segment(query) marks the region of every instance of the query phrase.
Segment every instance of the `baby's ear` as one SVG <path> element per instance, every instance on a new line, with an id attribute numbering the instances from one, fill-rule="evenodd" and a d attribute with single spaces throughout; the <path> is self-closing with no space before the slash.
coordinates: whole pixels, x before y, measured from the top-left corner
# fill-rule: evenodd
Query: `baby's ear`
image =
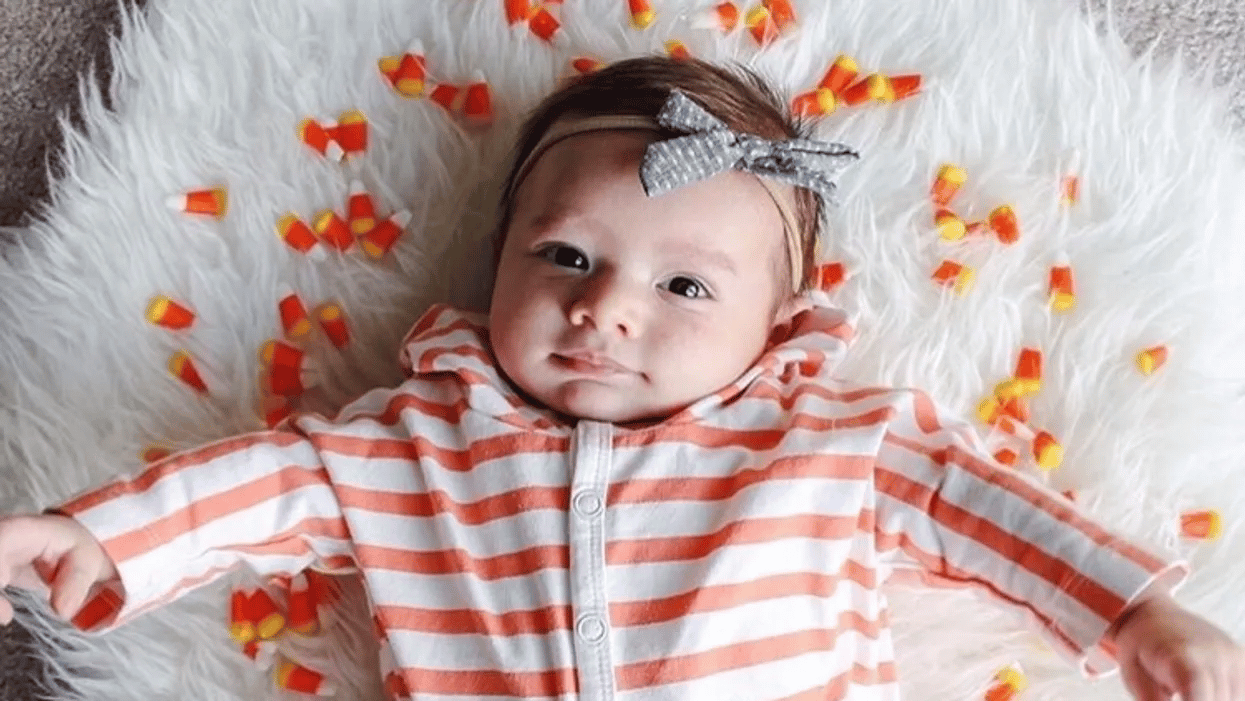
<path id="1" fill-rule="evenodd" d="M 813 305 L 812 299 L 806 294 L 801 293 L 790 296 L 783 302 L 778 307 L 775 313 L 773 325 L 776 327 L 789 325 L 794 318 L 800 314 L 811 309 Z"/>

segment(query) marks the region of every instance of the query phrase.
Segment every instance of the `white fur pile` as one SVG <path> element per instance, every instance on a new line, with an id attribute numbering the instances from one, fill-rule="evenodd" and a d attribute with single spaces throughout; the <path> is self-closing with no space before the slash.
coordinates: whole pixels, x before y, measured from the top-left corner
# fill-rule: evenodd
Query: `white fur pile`
<path id="1" fill-rule="evenodd" d="M 554 49 L 503 21 L 503 0 L 300 2 L 148 0 L 145 14 L 129 16 L 113 51 L 112 112 L 86 83 L 84 131 L 67 137 L 66 172 L 45 215 L 0 262 L 0 512 L 43 507 L 109 477 L 138 469 L 141 447 L 156 441 L 178 448 L 255 427 L 256 347 L 279 332 L 275 304 L 282 285 L 291 285 L 310 305 L 331 298 L 343 303 L 357 339 L 345 354 L 323 345 L 313 353 L 329 372 L 322 405 L 336 406 L 367 387 L 397 380 L 396 342 L 428 303 L 443 299 L 479 307 L 487 298 L 492 197 L 517 120 L 567 72 L 567 58 L 587 53 L 610 59 L 661 50 L 665 38 L 681 38 L 698 57 L 740 60 L 792 92 L 811 88 L 839 52 L 853 54 L 865 72 L 923 73 L 924 93 L 895 105 L 849 108 L 822 121 L 818 135 L 856 144 L 865 157 L 843 180 L 843 201 L 825 257 L 847 262 L 854 273 L 835 299 L 857 316 L 860 338 L 844 371 L 868 382 L 920 385 L 965 413 L 1010 372 L 1020 346 L 1039 345 L 1047 355 L 1047 385 L 1034 403 L 1034 422 L 1053 431 L 1067 447 L 1067 460 L 1052 479 L 1109 524 L 1155 547 L 1190 558 L 1197 570 L 1178 598 L 1240 636 L 1245 636 L 1245 439 L 1245 369 L 1245 191 L 1238 139 L 1222 127 L 1222 104 L 1201 79 L 1130 58 L 1109 27 L 1104 39 L 1072 4 L 1039 0 L 797 1 L 799 30 L 760 52 L 748 36 L 691 27 L 691 16 L 713 4 L 707 0 L 652 0 L 658 20 L 643 33 L 628 26 L 625 0 L 565 0 L 563 48 Z M 38 606 L 21 617 L 43 639 L 64 699 L 267 699 L 272 683 L 238 654 L 227 636 L 224 581 L 103 637 L 82 636 L 53 621 Z M 1019 660 L 1033 681 L 1025 699 L 1125 699 L 1118 679 L 1088 683 L 1001 609 L 961 593 L 894 592 L 900 670 L 909 699 L 979 699 L 997 668 Z M 415 221 L 394 254 L 380 265 L 355 255 L 315 264 L 291 252 L 272 230 L 278 216 L 344 206 L 350 174 L 310 152 L 293 134 L 302 116 L 331 118 L 352 107 L 365 111 L 375 128 L 360 174 L 385 211 L 409 208 Z M 480 68 L 492 84 L 497 122 L 486 131 L 466 131 L 434 103 L 398 98 L 377 73 L 377 58 L 402 52 L 413 38 L 422 39 L 434 78 L 462 83 Z M 971 179 L 954 206 L 978 218 L 1005 201 L 1017 209 L 1023 233 L 1019 243 L 942 244 L 933 230 L 927 194 L 936 169 L 945 160 L 964 165 Z M 342 699 L 379 699 L 361 596 L 355 588 L 347 615 L 305 660 L 334 671 Z M 165 209 L 165 196 L 211 183 L 227 183 L 232 205 L 224 221 L 198 219 Z M 1052 316 L 1045 303 L 1047 268 L 1061 250 L 1074 264 L 1080 297 L 1075 313 Z M 189 301 L 200 315 L 195 328 L 180 335 L 147 325 L 142 311 L 156 292 Z M 1226 529 L 1220 541 L 1198 545 L 1176 538 L 1177 513 L 1201 507 L 1223 510 Z M 180 346 L 200 360 L 213 394 L 204 401 L 168 376 L 165 361 Z M 939 290 L 928 277 L 945 256 L 977 266 L 977 286 L 963 298 Z M 1150 379 L 1133 369 L 1133 354 L 1158 342 L 1171 346 L 1170 364 Z M 1082 177 L 1082 201 L 1070 210 L 1058 206 L 1059 177 L 1073 169 Z"/>

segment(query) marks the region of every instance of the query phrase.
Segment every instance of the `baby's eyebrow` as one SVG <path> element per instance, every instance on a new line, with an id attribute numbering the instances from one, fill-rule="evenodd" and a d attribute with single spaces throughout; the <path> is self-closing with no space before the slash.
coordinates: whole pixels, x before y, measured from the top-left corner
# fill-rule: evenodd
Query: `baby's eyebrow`
<path id="1" fill-rule="evenodd" d="M 692 244 L 676 245 L 670 247 L 672 256 L 682 259 L 691 259 L 721 269 L 729 274 L 738 276 L 739 272 L 732 258 L 722 251 Z"/>

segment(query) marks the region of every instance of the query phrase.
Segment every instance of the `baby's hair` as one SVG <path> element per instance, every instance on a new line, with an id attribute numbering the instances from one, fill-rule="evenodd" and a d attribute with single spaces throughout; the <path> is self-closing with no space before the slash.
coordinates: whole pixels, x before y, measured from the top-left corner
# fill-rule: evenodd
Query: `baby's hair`
<path id="1" fill-rule="evenodd" d="M 650 56 L 619 61 L 573 80 L 543 100 L 526 119 L 520 130 L 500 200 L 496 247 L 499 255 L 514 209 L 519 167 L 553 124 L 561 119 L 605 115 L 638 115 L 655 119 L 672 90 L 677 88 L 737 132 L 749 133 L 768 139 L 807 138 L 807 128 L 791 116 L 785 103 L 768 83 L 753 71 L 741 66 L 722 67 L 699 60 Z M 815 246 L 822 220 L 821 200 L 806 188 L 795 187 L 795 212 L 803 258 L 800 290 L 807 288 L 814 267 Z M 790 272 L 792 268 L 789 261 L 783 268 L 785 289 L 791 290 Z M 674 132 L 660 133 L 661 139 L 677 136 Z"/>

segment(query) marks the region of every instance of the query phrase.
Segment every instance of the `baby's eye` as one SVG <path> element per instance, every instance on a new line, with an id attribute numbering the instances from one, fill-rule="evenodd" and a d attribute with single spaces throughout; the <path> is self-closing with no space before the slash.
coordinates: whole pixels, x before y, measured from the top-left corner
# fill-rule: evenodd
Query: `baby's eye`
<path id="1" fill-rule="evenodd" d="M 677 276 L 666 282 L 666 288 L 672 293 L 679 296 L 689 298 L 700 298 L 707 297 L 708 293 L 704 285 L 698 281 L 692 278 L 684 276 Z"/>
<path id="2" fill-rule="evenodd" d="M 573 247 L 561 244 L 553 244 L 538 251 L 539 256 L 558 266 L 572 268 L 585 271 L 589 269 L 589 260 L 581 251 Z"/>

